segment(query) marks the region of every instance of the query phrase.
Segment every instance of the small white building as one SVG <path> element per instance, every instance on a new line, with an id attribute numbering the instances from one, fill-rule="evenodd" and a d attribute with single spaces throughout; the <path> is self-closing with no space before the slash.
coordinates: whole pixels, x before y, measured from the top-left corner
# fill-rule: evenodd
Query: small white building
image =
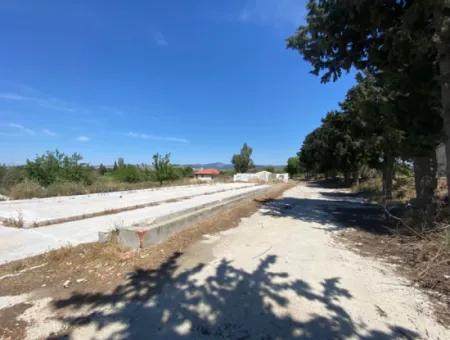
<path id="1" fill-rule="evenodd" d="M 196 179 L 207 182 L 211 181 L 220 174 L 220 171 L 216 169 L 211 168 L 209 169 L 199 169 L 194 171 L 194 175 Z"/>

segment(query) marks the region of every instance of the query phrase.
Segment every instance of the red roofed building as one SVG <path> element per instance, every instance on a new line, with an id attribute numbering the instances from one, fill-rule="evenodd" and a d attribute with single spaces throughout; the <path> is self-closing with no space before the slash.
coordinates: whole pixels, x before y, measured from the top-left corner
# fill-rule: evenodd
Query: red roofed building
<path id="1" fill-rule="evenodd" d="M 195 178 L 204 181 L 210 181 L 214 179 L 214 177 L 218 176 L 220 173 L 220 171 L 216 169 L 212 168 L 208 168 L 210 169 L 202 169 L 194 170 L 194 172 Z"/>

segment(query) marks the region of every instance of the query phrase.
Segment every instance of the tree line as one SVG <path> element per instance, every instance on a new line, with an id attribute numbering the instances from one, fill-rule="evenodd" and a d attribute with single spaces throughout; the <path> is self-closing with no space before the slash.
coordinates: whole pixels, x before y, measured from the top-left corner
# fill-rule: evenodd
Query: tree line
<path id="1" fill-rule="evenodd" d="M 433 208 L 433 196 L 436 186 L 436 156 L 435 149 L 440 142 L 445 143 L 447 157 L 450 161 L 450 0 L 360 0 L 356 1 L 310 0 L 307 6 L 306 24 L 301 26 L 287 41 L 287 46 L 300 52 L 304 59 L 312 64 L 312 73 L 321 77 L 322 82 L 337 81 L 344 71 L 357 70 L 357 84 L 349 90 L 338 110 L 327 113 L 320 127 L 309 134 L 302 145 L 299 157 L 306 171 L 326 173 L 337 171 L 343 173 L 347 182 L 352 177 L 358 181 L 362 165 L 381 169 L 383 174 L 383 193 L 386 198 L 392 197 L 392 183 L 396 160 L 401 159 L 412 162 L 414 170 L 417 204 L 430 212 Z M 447 162 L 447 182 L 450 186 L 450 162 Z"/>
<path id="2" fill-rule="evenodd" d="M 101 164 L 95 167 L 83 161 L 83 157 L 78 152 L 70 155 L 56 150 L 47 152 L 32 159 L 28 159 L 25 165 L 19 166 L 10 166 L 0 165 L 0 194 L 4 194 L 13 198 L 22 198 L 67 195 L 95 192 L 122 190 L 147 187 L 156 182 L 162 185 L 164 182 L 193 177 L 193 169 L 189 167 L 172 165 L 170 159 L 170 154 L 162 155 L 158 153 L 152 155 L 152 164 L 128 164 L 122 157 L 114 162 L 114 166 L 109 168 Z"/>

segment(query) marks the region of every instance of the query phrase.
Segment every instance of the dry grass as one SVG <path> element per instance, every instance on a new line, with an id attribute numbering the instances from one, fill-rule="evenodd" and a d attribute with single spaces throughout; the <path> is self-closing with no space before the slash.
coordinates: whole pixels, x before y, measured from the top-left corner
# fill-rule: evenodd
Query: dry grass
<path id="1" fill-rule="evenodd" d="M 17 199 L 38 198 L 60 196 L 65 196 L 85 194 L 107 192 L 122 191 L 144 189 L 161 187 L 159 183 L 148 181 L 134 183 L 120 182 L 112 180 L 99 179 L 90 185 L 85 185 L 81 183 L 71 182 L 56 182 L 47 187 L 41 187 L 38 183 L 28 180 L 26 180 L 11 187 L 8 193 L 9 199 Z M 199 184 L 204 184 L 204 182 L 189 178 L 186 178 L 164 183 L 163 187 L 177 186 Z"/>
<path id="2" fill-rule="evenodd" d="M 347 243 L 351 249 L 356 250 L 362 254 L 384 259 L 397 265 L 399 270 L 418 286 L 427 289 L 436 304 L 436 313 L 439 321 L 446 325 L 450 324 L 450 264 L 450 214 L 448 207 L 443 200 L 447 195 L 446 179 L 441 177 L 438 181 L 438 185 L 435 195 L 440 209 L 435 219 L 433 228 L 427 228 L 421 231 L 415 226 L 416 222 L 421 219 L 407 211 L 405 216 L 391 222 L 400 223 L 400 230 L 395 225 L 392 230 L 403 231 L 405 224 L 409 226 L 408 230 L 414 230 L 414 234 L 399 232 L 389 235 L 379 235 L 359 230 L 341 233 L 340 239 Z M 393 190 L 393 201 L 406 203 L 415 197 L 414 177 L 400 177 L 395 180 Z M 377 178 L 361 184 L 361 186 L 352 188 L 356 192 L 366 193 L 370 199 L 381 201 L 381 179 Z"/>
<path id="3" fill-rule="evenodd" d="M 23 214 L 20 212 L 17 213 L 17 218 L 13 218 L 13 217 L 2 219 L 1 222 L 4 226 L 19 228 L 23 228 L 24 227 L 24 223 Z"/>
<path id="4" fill-rule="evenodd" d="M 8 196 L 13 199 L 22 199 L 34 197 L 43 197 L 45 194 L 45 189 L 37 183 L 33 181 L 28 180 L 24 180 L 24 181 L 19 183 L 12 186 L 8 193 Z"/>
<path id="5" fill-rule="evenodd" d="M 415 197 L 414 177 L 398 176 L 393 181 L 392 201 L 402 202 L 406 202 Z M 356 193 L 360 193 L 366 196 L 370 199 L 379 202 L 383 201 L 382 188 L 382 181 L 381 177 L 377 176 L 360 182 L 360 184 L 352 186 L 351 190 Z"/>

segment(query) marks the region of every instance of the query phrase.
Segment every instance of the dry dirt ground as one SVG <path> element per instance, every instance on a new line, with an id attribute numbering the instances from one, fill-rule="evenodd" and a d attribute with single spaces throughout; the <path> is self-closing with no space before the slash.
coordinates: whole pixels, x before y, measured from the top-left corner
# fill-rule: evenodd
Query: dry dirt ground
<path id="1" fill-rule="evenodd" d="M 377 339 L 450 339 L 450 330 L 437 322 L 428 295 L 412 285 L 410 281 L 398 274 L 396 267 L 353 252 L 338 239 L 343 227 L 362 226 L 368 233 L 378 230 L 380 221 L 373 217 L 374 207 L 339 190 L 312 184 L 300 184 L 284 192 L 281 198 L 267 201 L 262 206 L 257 202 L 247 202 L 236 210 L 224 212 L 220 215 L 172 238 L 164 244 L 138 253 L 126 252 L 114 245 L 87 245 L 62 250 L 0 267 L 0 335 L 4 338 L 20 338 L 121 339 L 125 338 L 148 339 Z"/>

